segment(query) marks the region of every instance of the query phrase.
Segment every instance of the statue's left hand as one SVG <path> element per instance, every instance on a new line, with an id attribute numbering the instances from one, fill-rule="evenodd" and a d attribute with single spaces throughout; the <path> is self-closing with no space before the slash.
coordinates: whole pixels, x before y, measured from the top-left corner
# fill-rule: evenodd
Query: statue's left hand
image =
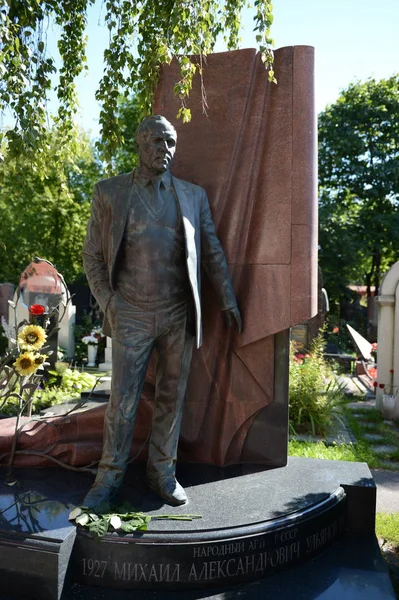
<path id="1" fill-rule="evenodd" d="M 229 309 L 223 311 L 223 315 L 226 326 L 230 327 L 234 324 L 238 332 L 241 333 L 242 329 L 242 321 L 240 312 L 237 306 L 233 308 Z"/>

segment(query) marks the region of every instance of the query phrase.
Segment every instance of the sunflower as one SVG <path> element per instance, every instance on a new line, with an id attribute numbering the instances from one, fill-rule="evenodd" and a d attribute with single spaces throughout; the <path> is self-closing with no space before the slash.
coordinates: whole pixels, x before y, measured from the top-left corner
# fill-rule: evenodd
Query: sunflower
<path id="1" fill-rule="evenodd" d="M 35 356 L 30 352 L 23 352 L 16 360 L 13 365 L 18 373 L 23 376 L 27 376 L 35 372 L 38 367 L 35 363 Z"/>
<path id="2" fill-rule="evenodd" d="M 20 346 L 23 350 L 32 351 L 38 350 L 42 347 L 46 340 L 47 336 L 46 332 L 41 326 L 35 325 L 26 325 L 21 331 L 18 336 L 18 341 Z"/>

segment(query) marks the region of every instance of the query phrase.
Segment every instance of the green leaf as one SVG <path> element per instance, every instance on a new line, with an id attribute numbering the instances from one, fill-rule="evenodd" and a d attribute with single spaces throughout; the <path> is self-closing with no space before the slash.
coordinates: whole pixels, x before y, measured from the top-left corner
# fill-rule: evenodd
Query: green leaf
<path id="1" fill-rule="evenodd" d="M 100 119 L 102 138 L 97 145 L 110 169 L 117 170 L 114 158 L 121 145 L 121 126 L 115 118 L 119 94 L 127 96 L 133 91 L 137 100 L 140 116 L 150 114 L 161 62 L 170 62 L 172 56 L 178 56 L 183 70 L 182 81 L 177 82 L 176 92 L 183 102 L 189 96 L 196 67 L 188 57 L 194 53 L 209 54 L 220 34 L 227 36 L 229 48 L 237 47 L 242 12 L 247 3 L 242 0 L 226 0 L 226 4 L 212 0 L 208 2 L 194 3 L 181 2 L 155 3 L 149 10 L 149 4 L 124 1 L 119 2 L 105 1 L 105 21 L 111 33 L 109 47 L 104 50 L 104 76 L 94 94 L 102 105 Z M 42 136 L 46 128 L 46 115 L 42 107 L 47 101 L 48 91 L 54 89 L 52 74 L 55 69 L 48 54 L 49 50 L 41 36 L 41 24 L 46 18 L 53 19 L 57 25 L 58 45 L 60 56 L 58 96 L 60 106 L 56 121 L 66 138 L 73 136 L 74 118 L 77 107 L 76 80 L 85 68 L 86 21 L 89 16 L 88 7 L 93 1 L 59 3 L 55 9 L 52 2 L 12 2 L 13 20 L 7 19 L 8 8 L 2 12 L 2 63 L 7 70 L 2 76 L 2 90 L 10 96 L 9 107 L 17 124 L 25 117 L 29 122 L 26 132 L 39 122 L 39 140 L 32 140 L 30 136 L 14 128 L 9 147 L 15 157 L 25 156 L 40 181 L 47 180 L 41 169 L 46 162 L 41 158 Z M 268 29 L 272 20 L 272 4 L 266 0 L 256 0 L 254 23 L 261 36 L 268 36 Z M 27 65 L 26 55 L 35 66 L 32 82 L 20 76 L 20 65 Z M 23 24 L 24 40 L 23 45 L 15 34 L 16 23 Z M 186 124 L 192 117 L 188 108 L 179 115 Z M 40 39 L 34 52 L 33 39 Z M 76 239 L 74 246 L 79 247 Z"/>
<path id="2" fill-rule="evenodd" d="M 90 533 L 94 535 L 99 537 L 103 537 L 108 531 L 109 523 L 108 519 L 104 518 L 101 519 L 93 521 L 91 521 L 88 527 Z"/>
<path id="3" fill-rule="evenodd" d="M 128 521 L 122 521 L 120 529 L 126 533 L 130 533 L 139 530 L 147 530 L 147 523 L 142 519 L 132 519 Z"/>

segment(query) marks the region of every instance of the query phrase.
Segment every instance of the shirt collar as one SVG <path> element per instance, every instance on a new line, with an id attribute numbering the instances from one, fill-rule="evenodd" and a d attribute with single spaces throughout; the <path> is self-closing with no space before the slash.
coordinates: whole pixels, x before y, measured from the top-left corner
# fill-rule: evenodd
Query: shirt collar
<path id="1" fill-rule="evenodd" d="M 138 184 L 141 187 L 145 187 L 151 182 L 155 182 L 158 178 L 164 187 L 166 189 L 170 187 L 172 183 L 172 179 L 171 174 L 169 169 L 164 172 L 160 177 L 148 178 L 142 177 L 139 166 L 134 170 L 134 182 Z"/>

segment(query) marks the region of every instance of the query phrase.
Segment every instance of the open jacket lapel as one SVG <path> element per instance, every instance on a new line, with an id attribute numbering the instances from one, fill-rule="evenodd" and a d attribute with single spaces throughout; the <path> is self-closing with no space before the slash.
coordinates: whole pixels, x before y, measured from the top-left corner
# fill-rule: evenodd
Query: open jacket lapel
<path id="1" fill-rule="evenodd" d="M 196 314 L 196 336 L 197 348 L 202 344 L 202 325 L 201 314 L 200 291 L 199 260 L 200 249 L 198 245 L 198 232 L 196 232 L 196 218 L 194 198 L 189 196 L 189 189 L 186 183 L 172 176 L 173 183 L 179 203 L 183 222 L 186 247 L 186 256 L 188 273 L 193 296 Z M 199 218 L 197 222 L 199 225 Z"/>
<path id="2" fill-rule="evenodd" d="M 179 202 L 181 211 L 183 216 L 189 217 L 190 213 L 190 204 L 189 199 L 187 195 L 188 191 L 188 188 L 185 182 L 176 178 L 172 175 L 172 182 L 176 192 Z"/>

